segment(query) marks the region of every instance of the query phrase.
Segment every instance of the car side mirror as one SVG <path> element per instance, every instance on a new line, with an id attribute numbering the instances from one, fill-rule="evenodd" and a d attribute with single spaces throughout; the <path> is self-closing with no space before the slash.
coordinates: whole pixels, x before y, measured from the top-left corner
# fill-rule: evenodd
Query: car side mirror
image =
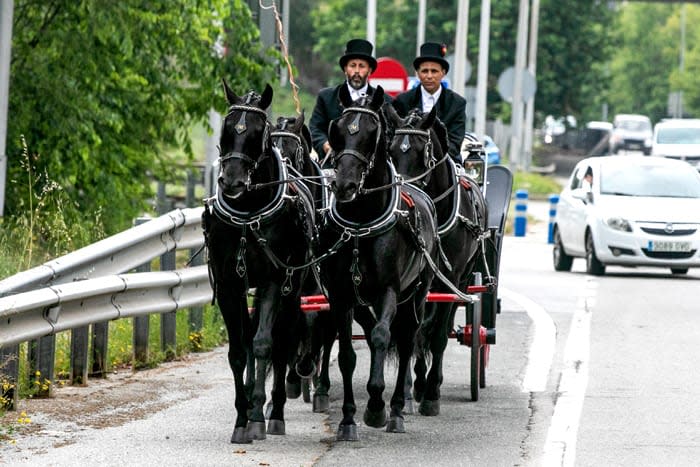
<path id="1" fill-rule="evenodd" d="M 571 193 L 573 198 L 579 199 L 585 203 L 593 203 L 593 195 L 592 191 L 584 188 L 575 188 Z"/>

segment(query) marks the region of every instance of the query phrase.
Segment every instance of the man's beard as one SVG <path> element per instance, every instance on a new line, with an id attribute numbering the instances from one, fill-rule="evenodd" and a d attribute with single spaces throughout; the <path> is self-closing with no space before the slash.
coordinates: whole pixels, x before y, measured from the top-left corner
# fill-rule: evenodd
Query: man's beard
<path id="1" fill-rule="evenodd" d="M 366 85 L 367 80 L 357 75 L 355 75 L 347 80 L 349 84 L 352 88 L 356 90 L 360 90 L 362 88 Z"/>

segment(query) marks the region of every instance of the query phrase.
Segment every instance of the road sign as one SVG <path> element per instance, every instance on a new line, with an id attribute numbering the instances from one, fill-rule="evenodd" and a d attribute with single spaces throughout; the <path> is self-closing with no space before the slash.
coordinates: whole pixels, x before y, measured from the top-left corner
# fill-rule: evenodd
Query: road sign
<path id="1" fill-rule="evenodd" d="M 502 98 L 508 102 L 511 102 L 513 98 L 514 83 L 515 77 L 515 67 L 509 67 L 500 74 L 498 81 L 498 90 Z M 522 96 L 522 100 L 526 101 L 534 96 L 537 87 L 535 78 L 531 71 L 527 70 L 523 70 Z"/>
<path id="2" fill-rule="evenodd" d="M 369 82 L 372 86 L 376 86 L 381 85 L 386 92 L 393 97 L 406 90 L 408 83 L 408 75 L 402 64 L 398 61 L 389 57 L 381 57 L 377 59 L 377 69 L 370 75 Z"/>

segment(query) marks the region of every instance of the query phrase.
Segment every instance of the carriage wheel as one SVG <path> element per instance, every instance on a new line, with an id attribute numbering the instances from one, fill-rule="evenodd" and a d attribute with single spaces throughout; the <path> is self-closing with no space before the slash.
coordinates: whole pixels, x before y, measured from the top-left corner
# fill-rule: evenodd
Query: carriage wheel
<path id="1" fill-rule="evenodd" d="M 479 384 L 480 388 L 485 388 L 486 384 L 485 377 L 486 357 L 488 350 L 489 343 L 487 344 L 480 350 L 480 373 Z"/>
<path id="2" fill-rule="evenodd" d="M 479 389 L 481 387 L 481 378 L 484 362 L 482 352 L 480 339 L 481 317 L 482 308 L 481 307 L 481 300 L 471 304 L 471 325 L 472 329 L 471 338 L 471 385 L 471 396 L 473 401 L 477 401 L 479 397 Z"/>

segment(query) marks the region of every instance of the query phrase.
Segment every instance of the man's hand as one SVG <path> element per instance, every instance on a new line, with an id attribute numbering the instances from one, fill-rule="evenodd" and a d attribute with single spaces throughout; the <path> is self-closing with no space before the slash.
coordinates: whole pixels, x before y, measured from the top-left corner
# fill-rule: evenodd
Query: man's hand
<path id="1" fill-rule="evenodd" d="M 328 154 L 331 149 L 331 147 L 328 141 L 327 141 L 325 142 L 324 142 L 322 147 L 325 154 L 326 155 Z"/>

